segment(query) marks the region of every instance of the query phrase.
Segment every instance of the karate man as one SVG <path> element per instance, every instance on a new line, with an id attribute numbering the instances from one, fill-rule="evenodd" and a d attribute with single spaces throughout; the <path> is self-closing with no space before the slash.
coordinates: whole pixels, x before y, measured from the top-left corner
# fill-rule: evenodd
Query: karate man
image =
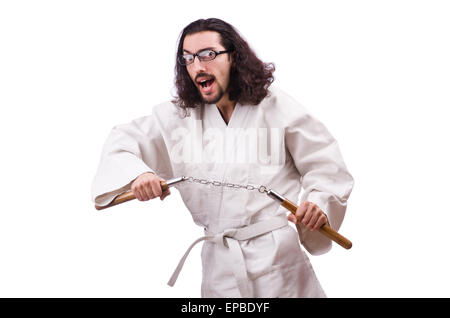
<path id="1" fill-rule="evenodd" d="M 205 229 L 205 236 L 195 242 L 187 251 L 200 241 L 204 241 L 202 252 L 203 277 L 201 293 L 203 297 L 325 297 L 324 293 L 301 245 L 312 254 L 319 255 L 331 249 L 331 241 L 316 230 L 327 222 L 336 230 L 340 228 L 345 213 L 347 200 L 352 190 L 353 180 L 346 168 L 336 142 L 323 125 L 309 114 L 303 107 L 280 89 L 272 87 L 274 67 L 259 60 L 246 42 L 230 24 L 218 19 L 207 19 L 193 22 L 184 29 L 179 40 L 176 65 L 176 99 L 155 106 L 151 115 L 114 127 L 104 146 L 102 157 L 92 188 L 93 199 L 97 205 L 106 205 L 118 195 L 130 189 L 141 202 L 160 197 L 161 201 L 170 194 L 170 190 L 162 191 L 160 182 L 174 177 L 187 176 L 211 181 L 206 184 L 195 182 L 182 182 L 177 188 L 195 223 Z M 295 202 L 304 188 L 295 217 L 269 197 L 251 188 L 265 185 Z M 184 257 L 168 284 L 173 285 L 184 261 Z M 287 219 L 297 225 L 289 226 Z"/>

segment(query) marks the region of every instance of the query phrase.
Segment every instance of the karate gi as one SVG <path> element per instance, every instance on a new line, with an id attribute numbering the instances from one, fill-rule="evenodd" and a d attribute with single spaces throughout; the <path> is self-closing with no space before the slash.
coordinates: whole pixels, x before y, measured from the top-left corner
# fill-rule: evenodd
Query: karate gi
<path id="1" fill-rule="evenodd" d="M 258 105 L 245 105 L 237 103 L 228 124 L 224 122 L 216 105 L 210 104 L 186 112 L 168 101 L 154 107 L 151 115 L 114 127 L 104 146 L 101 161 L 93 183 L 92 194 L 94 202 L 98 205 L 106 205 L 117 195 L 129 189 L 132 181 L 142 173 L 153 172 L 166 179 L 182 176 L 189 176 L 226 183 L 260 185 L 273 189 L 293 202 L 297 202 L 303 186 L 301 201 L 311 201 L 318 205 L 326 214 L 331 227 L 338 230 L 344 218 L 347 200 L 352 190 L 353 180 L 346 168 L 335 140 L 321 123 L 314 118 L 298 103 L 280 89 L 271 86 L 269 95 Z M 298 227 L 300 238 L 294 226 L 286 222 L 287 210 L 268 196 L 257 191 L 189 182 L 184 182 L 176 185 L 195 223 L 205 229 L 205 236 L 197 241 L 203 241 L 202 257 L 203 275 L 201 293 L 202 297 L 326 297 L 301 245 L 311 254 L 317 255 L 327 252 L 331 247 L 331 241 L 318 232 L 311 232 L 302 225 Z M 171 280 L 173 285 L 177 272 Z"/>

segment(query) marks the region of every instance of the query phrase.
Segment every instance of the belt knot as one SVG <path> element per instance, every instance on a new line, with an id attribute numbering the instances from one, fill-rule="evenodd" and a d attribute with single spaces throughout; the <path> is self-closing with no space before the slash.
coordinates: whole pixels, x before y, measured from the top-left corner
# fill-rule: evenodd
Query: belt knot
<path id="1" fill-rule="evenodd" d="M 227 248 L 229 247 L 227 242 L 226 238 L 233 238 L 235 235 L 237 231 L 237 229 L 226 229 L 224 231 L 212 236 L 212 238 L 207 240 L 223 246 Z"/>

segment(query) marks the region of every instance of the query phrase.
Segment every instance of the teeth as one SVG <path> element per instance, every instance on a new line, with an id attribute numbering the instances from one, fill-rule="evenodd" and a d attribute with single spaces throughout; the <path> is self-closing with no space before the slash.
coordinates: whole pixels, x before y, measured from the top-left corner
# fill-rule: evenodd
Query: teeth
<path id="1" fill-rule="evenodd" d="M 211 80 L 212 79 L 208 80 L 205 80 L 198 82 L 201 86 L 205 88 L 207 84 L 207 82 Z"/>

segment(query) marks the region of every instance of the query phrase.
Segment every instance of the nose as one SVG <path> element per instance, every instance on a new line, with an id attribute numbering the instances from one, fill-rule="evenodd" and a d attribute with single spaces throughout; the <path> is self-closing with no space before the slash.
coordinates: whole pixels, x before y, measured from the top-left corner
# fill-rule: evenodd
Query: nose
<path id="1" fill-rule="evenodd" d="M 205 72 L 206 70 L 204 63 L 203 63 L 199 60 L 198 56 L 195 56 L 194 58 L 194 62 L 190 64 L 192 71 L 196 74 L 201 72 Z"/>

